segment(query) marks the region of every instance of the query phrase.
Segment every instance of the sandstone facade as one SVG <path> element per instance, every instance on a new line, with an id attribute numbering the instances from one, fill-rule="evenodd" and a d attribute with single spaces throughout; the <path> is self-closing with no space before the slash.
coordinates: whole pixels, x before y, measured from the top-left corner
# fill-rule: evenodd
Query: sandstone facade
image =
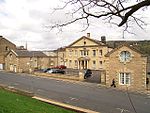
<path id="1" fill-rule="evenodd" d="M 15 51 L 11 50 L 6 56 L 5 60 L 6 66 L 5 64 L 6 70 L 16 72 L 31 72 L 35 69 L 43 69 L 49 67 L 49 57 L 42 53 L 43 52 L 33 51 L 19 50 Z"/>
<path id="2" fill-rule="evenodd" d="M 147 56 L 144 55 L 140 52 L 134 49 L 133 48 L 126 45 L 121 45 L 120 47 L 116 48 L 111 52 L 106 55 L 106 85 L 109 86 L 112 84 L 112 80 L 114 79 L 117 87 L 121 89 L 127 89 L 127 88 L 131 89 L 135 89 L 139 90 L 144 89 L 146 88 L 146 84 L 147 70 L 146 72 L 147 66 Z M 126 55 L 122 56 L 121 55 L 123 52 L 127 54 Z M 123 60 L 124 59 L 126 60 Z"/>

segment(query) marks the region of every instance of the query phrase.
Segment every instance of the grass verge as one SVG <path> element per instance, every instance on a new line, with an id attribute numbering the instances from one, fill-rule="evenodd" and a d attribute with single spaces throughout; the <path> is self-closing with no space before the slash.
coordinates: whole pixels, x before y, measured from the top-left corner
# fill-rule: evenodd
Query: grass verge
<path id="1" fill-rule="evenodd" d="M 31 98 L 31 97 L 20 95 L 9 91 L 3 90 L 5 89 L 0 88 L 0 113 L 76 113 L 72 111 L 71 111 L 48 104 Z"/>

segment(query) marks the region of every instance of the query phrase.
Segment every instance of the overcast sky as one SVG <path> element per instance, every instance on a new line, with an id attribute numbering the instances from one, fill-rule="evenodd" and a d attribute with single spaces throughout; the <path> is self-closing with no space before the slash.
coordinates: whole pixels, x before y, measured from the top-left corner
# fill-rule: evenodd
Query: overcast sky
<path id="1" fill-rule="evenodd" d="M 61 11 L 54 14 L 51 13 L 53 8 L 56 7 L 61 4 L 58 0 L 0 0 L 0 35 L 1 35 L 9 40 L 18 46 L 19 46 L 23 45 L 24 47 L 27 41 L 28 47 L 28 49 L 33 50 L 51 50 L 56 49 L 60 47 L 69 45 L 71 43 L 76 40 L 80 38 L 81 36 L 86 35 L 87 32 L 91 33 L 91 37 L 95 39 L 99 39 L 100 41 L 100 37 L 105 35 L 108 41 L 109 40 L 115 40 L 119 39 L 124 40 L 128 39 L 131 40 L 149 40 L 150 38 L 150 15 L 148 10 L 143 13 L 143 17 L 144 15 L 146 17 L 146 21 L 148 25 L 146 26 L 144 31 L 138 28 L 134 28 L 130 30 L 137 34 L 135 35 L 127 34 L 125 35 L 125 39 L 122 39 L 122 28 L 118 28 L 117 26 L 112 26 L 108 24 L 105 24 L 100 21 L 97 21 L 93 20 L 91 25 L 87 31 L 81 32 L 82 28 L 82 26 L 78 23 L 70 25 L 69 26 L 64 28 L 62 33 L 61 31 L 59 34 L 57 30 L 50 30 L 45 27 L 46 25 L 50 25 L 54 20 L 65 19 L 67 18 L 63 16 L 65 11 Z"/>

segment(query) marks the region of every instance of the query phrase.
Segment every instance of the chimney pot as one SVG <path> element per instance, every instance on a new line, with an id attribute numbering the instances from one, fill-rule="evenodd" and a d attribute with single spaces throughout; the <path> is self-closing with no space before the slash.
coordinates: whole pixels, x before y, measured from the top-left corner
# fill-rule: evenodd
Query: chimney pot
<path id="1" fill-rule="evenodd" d="M 105 36 L 101 36 L 101 42 L 105 44 L 106 44 L 106 37 Z"/>
<path id="2" fill-rule="evenodd" d="M 87 33 L 87 37 L 90 38 L 90 33 Z"/>

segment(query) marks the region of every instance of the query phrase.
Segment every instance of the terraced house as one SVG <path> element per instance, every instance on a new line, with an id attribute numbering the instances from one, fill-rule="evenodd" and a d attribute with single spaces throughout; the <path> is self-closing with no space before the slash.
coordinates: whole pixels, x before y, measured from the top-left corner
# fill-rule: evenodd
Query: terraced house
<path id="1" fill-rule="evenodd" d="M 0 36 L 0 69 L 4 69 L 5 67 L 5 55 L 11 50 L 9 49 L 16 50 L 16 45 L 11 42 L 2 36 Z"/>
<path id="2" fill-rule="evenodd" d="M 5 66 L 7 71 L 20 72 L 31 72 L 35 69 L 41 69 L 49 67 L 49 57 L 47 55 L 40 51 L 36 51 L 20 50 L 10 50 L 7 54 L 5 60 Z"/>

